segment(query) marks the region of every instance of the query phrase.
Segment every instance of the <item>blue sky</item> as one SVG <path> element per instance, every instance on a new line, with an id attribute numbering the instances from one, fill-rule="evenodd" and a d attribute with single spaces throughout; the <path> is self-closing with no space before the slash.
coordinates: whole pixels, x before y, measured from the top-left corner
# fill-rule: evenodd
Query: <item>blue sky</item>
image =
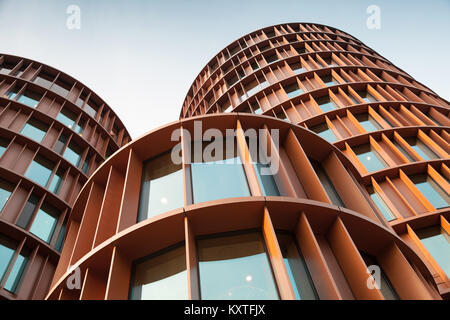
<path id="1" fill-rule="evenodd" d="M 189 87 L 199 72 L 214 55 L 237 38 L 262 27 L 287 22 L 314 22 L 336 27 L 351 34 L 446 99 L 450 101 L 450 64 L 449 60 L 450 44 L 450 0 L 419 1 L 415 0 L 369 0 L 318 1 L 290 0 L 183 0 L 25 0 L 0 0 L 0 29 L 2 33 L 0 52 L 22 56 L 40 61 L 63 71 L 80 80 L 102 97 L 115 111 L 123 121 L 134 138 L 154 128 L 177 119 L 183 101 Z M 66 10 L 71 3 L 81 8 L 81 30 L 69 30 L 66 26 L 67 15 Z M 366 28 L 367 16 L 366 10 L 369 5 L 378 5 L 381 10 L 381 29 L 375 30 Z"/>

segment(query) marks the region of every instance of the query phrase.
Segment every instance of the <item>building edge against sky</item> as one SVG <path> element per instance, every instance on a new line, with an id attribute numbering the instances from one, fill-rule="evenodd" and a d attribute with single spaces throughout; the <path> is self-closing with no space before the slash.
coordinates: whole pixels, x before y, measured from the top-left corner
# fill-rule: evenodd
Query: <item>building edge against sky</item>
<path id="1" fill-rule="evenodd" d="M 54 299 L 440 299 L 450 296 L 449 234 L 449 103 L 353 37 L 332 27 L 308 23 L 288 23 L 258 30 L 235 41 L 212 59 L 195 80 L 184 101 L 179 121 L 154 130 L 124 147 L 99 167 L 80 191 L 69 219 L 66 241 L 47 299 Z M 201 121 L 203 129 L 236 129 L 234 158 L 241 160 L 227 167 L 217 162 L 207 165 L 203 162 L 173 164 L 169 153 L 178 141 L 171 141 L 172 131 L 183 128 L 193 135 L 195 121 Z M 246 129 L 262 130 L 267 138 L 260 146 L 269 151 L 279 165 L 279 171 L 272 176 L 259 175 L 264 163 L 257 158 L 253 164 L 244 161 L 250 150 L 244 133 Z M 367 268 L 370 264 L 379 266 L 381 289 L 367 286 Z M 82 287 L 70 290 L 65 283 L 75 270 L 80 270 Z M 183 159 L 193 151 L 184 132 L 181 146 Z M 271 129 L 279 130 L 280 144 L 276 144 Z"/>
<path id="2" fill-rule="evenodd" d="M 67 223 L 73 204 L 79 192 L 90 176 L 104 160 L 130 140 L 130 136 L 120 120 L 106 103 L 87 87 L 77 80 L 62 72 L 44 64 L 25 58 L 0 53 L 0 299 L 43 299 L 47 293 L 63 247 Z"/>

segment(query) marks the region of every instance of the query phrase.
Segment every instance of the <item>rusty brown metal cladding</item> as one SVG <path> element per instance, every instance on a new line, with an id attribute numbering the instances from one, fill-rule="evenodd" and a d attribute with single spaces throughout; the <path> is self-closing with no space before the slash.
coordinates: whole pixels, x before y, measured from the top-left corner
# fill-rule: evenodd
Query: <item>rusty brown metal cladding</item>
<path id="1" fill-rule="evenodd" d="M 235 231 L 258 230 L 262 234 L 278 295 L 282 299 L 295 299 L 294 284 L 289 278 L 277 234 L 280 230 L 292 234 L 305 259 L 311 280 L 320 299 L 384 299 L 386 292 L 368 286 L 365 253 L 375 257 L 399 299 L 449 299 L 450 282 L 446 273 L 420 239 L 425 227 L 439 227 L 447 236 L 450 232 L 449 140 L 449 103 L 350 35 L 328 26 L 305 23 L 291 23 L 264 28 L 247 35 L 228 46 L 210 61 L 195 80 L 184 101 L 179 121 L 159 128 L 125 146 L 100 166 L 82 188 L 75 202 L 69 221 L 66 241 L 47 299 L 129 299 L 134 261 L 184 242 L 188 299 L 201 299 L 198 241 L 201 237 Z M 219 130 L 236 129 L 236 143 L 250 195 L 203 202 L 194 201 L 195 190 L 190 163 L 186 159 L 191 152 L 187 134 L 194 135 L 195 121 L 201 121 L 203 133 L 212 127 Z M 178 143 L 170 138 L 176 129 L 185 129 L 181 136 L 183 201 L 179 208 L 143 219 L 139 218 L 143 171 L 149 160 L 167 153 Z M 274 177 L 280 196 L 265 196 L 254 166 L 247 162 L 250 151 L 244 133 L 248 129 L 264 129 L 267 142 L 265 146 L 280 165 Z M 422 181 L 428 181 L 441 195 L 444 205 L 424 192 Z M 75 270 L 80 270 L 82 287 L 69 289 L 66 282 Z M 279 145 L 275 144 L 271 129 L 279 129 Z"/>
<path id="2" fill-rule="evenodd" d="M 0 186 L 1 190 L 0 209 L 0 244 L 7 246 L 12 255 L 6 269 L 0 276 L 0 298 L 9 299 L 43 299 L 48 291 L 59 257 L 65 233 L 64 229 L 76 197 L 92 172 L 109 156 L 130 140 L 130 136 L 122 123 L 106 103 L 83 84 L 62 72 L 41 63 L 24 58 L 0 53 Z M 47 222 L 52 223 L 52 228 L 43 233 L 38 224 Z"/>

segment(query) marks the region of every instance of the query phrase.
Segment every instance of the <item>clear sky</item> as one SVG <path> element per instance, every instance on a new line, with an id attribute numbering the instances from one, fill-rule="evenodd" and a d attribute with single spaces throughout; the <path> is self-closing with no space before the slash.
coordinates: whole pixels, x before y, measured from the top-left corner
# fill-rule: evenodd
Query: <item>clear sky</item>
<path id="1" fill-rule="evenodd" d="M 111 106 L 123 121 L 134 138 L 156 127 L 178 119 L 181 106 L 188 89 L 198 73 L 212 57 L 231 42 L 248 33 L 266 26 L 288 22 L 314 22 L 329 25 L 348 32 L 446 99 L 450 101 L 450 0 L 421 1 L 417 0 L 269 0 L 54 0 L 0 0 L 0 27 L 1 33 L 0 52 L 22 56 L 48 64 L 69 74 L 91 88 Z M 81 29 L 71 31 L 65 26 L 69 16 L 66 12 L 68 5 L 78 5 L 81 11 Z M 377 5 L 381 10 L 381 26 L 379 30 L 367 28 L 366 22 L 369 15 L 365 11 L 369 5 Z"/>

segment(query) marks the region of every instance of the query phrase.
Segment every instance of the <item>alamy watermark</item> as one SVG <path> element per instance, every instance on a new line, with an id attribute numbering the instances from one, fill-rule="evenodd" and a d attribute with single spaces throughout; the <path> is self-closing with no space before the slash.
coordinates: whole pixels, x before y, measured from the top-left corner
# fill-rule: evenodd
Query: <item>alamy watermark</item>
<path id="1" fill-rule="evenodd" d="M 67 29 L 72 30 L 80 30 L 81 28 L 81 10 L 79 6 L 77 5 L 72 5 L 74 4 L 70 5 L 66 8 L 66 13 L 68 16 L 66 20 L 66 25 Z"/>
<path id="2" fill-rule="evenodd" d="M 371 5 L 367 7 L 366 12 L 369 15 L 366 21 L 366 25 L 368 29 L 374 30 L 378 30 L 381 29 L 381 9 L 379 6 L 375 5 Z"/>

